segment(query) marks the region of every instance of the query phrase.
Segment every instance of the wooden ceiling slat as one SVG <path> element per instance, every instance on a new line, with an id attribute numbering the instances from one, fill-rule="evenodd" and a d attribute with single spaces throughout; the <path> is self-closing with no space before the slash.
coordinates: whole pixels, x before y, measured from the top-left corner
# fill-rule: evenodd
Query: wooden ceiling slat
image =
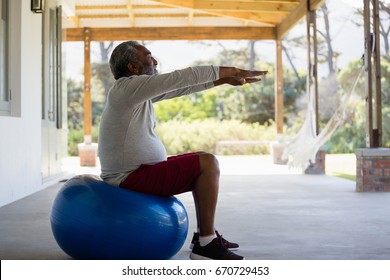
<path id="1" fill-rule="evenodd" d="M 133 17 L 136 18 L 153 18 L 157 19 L 166 18 L 188 18 L 190 14 L 186 13 L 182 13 L 168 14 L 162 13 L 164 14 L 134 14 Z M 101 14 L 85 15 L 81 15 L 77 18 L 82 19 L 100 19 L 121 18 L 129 18 L 128 14 L 123 13 L 121 14 Z M 193 18 L 202 17 L 206 17 L 204 18 L 211 17 L 215 17 L 215 16 L 207 14 L 193 14 L 192 16 Z"/>
<path id="2" fill-rule="evenodd" d="M 242 2 L 236 1 L 238 2 L 222 1 L 204 1 L 199 2 L 194 2 L 194 9 L 214 11 L 257 11 L 261 12 L 284 13 L 289 13 L 296 5 L 292 5 L 285 3 L 273 3 L 269 2 L 265 3 L 257 2 Z"/>
<path id="3" fill-rule="evenodd" d="M 238 39 L 243 38 L 282 39 L 292 27 L 306 15 L 308 2 L 311 9 L 315 9 L 325 0 L 151 0 L 147 2 L 139 1 L 134 4 L 132 0 L 127 0 L 127 5 L 115 5 L 114 1 L 107 0 L 105 5 L 97 5 L 92 1 L 84 1 L 82 5 L 78 5 L 76 0 L 76 15 L 69 18 L 68 22 L 76 29 L 68 29 L 70 35 L 68 40 L 75 40 L 79 38 L 77 28 L 87 26 L 87 24 L 105 26 L 103 21 L 99 22 L 100 19 L 118 19 L 127 19 L 130 27 L 134 27 L 137 19 L 147 19 L 149 26 L 153 21 L 158 26 L 158 22 L 166 18 L 176 19 L 181 18 L 186 19 L 186 26 L 165 27 L 145 27 L 139 26 L 129 29 L 126 25 L 122 28 L 92 28 L 98 31 L 96 38 L 102 39 L 104 35 L 113 38 L 106 30 L 115 30 L 114 34 L 118 34 L 124 39 L 128 34 L 144 40 L 153 40 L 149 38 L 168 40 L 174 38 L 193 40 L 208 39 Z M 213 25 L 213 18 L 218 19 L 228 18 L 235 19 L 242 26 L 232 27 L 208 27 L 194 26 L 196 18 L 208 18 L 207 22 Z M 217 19 L 214 25 L 220 25 L 222 21 Z M 153 31 L 157 34 L 161 31 L 161 35 L 153 35 L 148 32 Z M 248 27 L 249 22 L 258 26 L 256 27 Z M 141 36 L 140 31 L 147 32 L 147 35 Z M 242 33 L 234 36 L 233 31 Z M 265 35 L 259 34 L 261 30 Z M 168 31 L 174 33 L 169 35 Z M 232 24 L 232 20 L 227 23 Z M 188 33 L 193 31 L 193 35 Z M 207 36 L 206 32 L 211 32 Z M 176 30 L 180 30 L 179 34 Z"/>
<path id="4" fill-rule="evenodd" d="M 195 0 L 195 2 L 246 2 L 265 3 L 281 3 L 294 4 L 298 5 L 301 1 L 299 0 Z"/>
<path id="5" fill-rule="evenodd" d="M 226 13 L 226 16 L 233 18 L 238 18 L 257 21 L 261 20 L 261 22 L 266 22 L 275 24 L 281 20 L 282 16 L 276 16 L 272 14 L 248 13 L 232 12 L 230 13 Z M 162 18 L 188 18 L 190 14 L 188 13 L 178 13 L 170 14 L 164 13 L 160 14 L 156 13 L 151 14 L 140 14 L 134 13 L 133 16 L 135 18 L 151 18 L 151 19 L 155 18 L 156 20 Z M 126 13 L 119 14 L 102 14 L 80 15 L 77 17 L 80 19 L 98 19 L 121 18 L 129 18 L 129 15 Z M 209 18 L 215 18 L 215 16 L 210 14 L 191 14 L 191 18 L 202 18 L 200 17 Z"/>
<path id="6" fill-rule="evenodd" d="M 274 28 L 268 27 L 161 27 L 157 28 L 153 27 L 145 27 L 139 28 L 136 27 L 132 28 L 91 28 L 91 41 L 113 41 L 136 40 L 234 40 L 275 40 L 276 37 Z M 82 41 L 84 28 L 69 28 L 65 31 L 66 41 Z"/>
<path id="7" fill-rule="evenodd" d="M 112 10 L 123 9 L 127 9 L 127 5 L 81 5 L 75 7 L 76 11 L 96 10 Z M 166 6 L 166 5 L 132 5 L 133 9 L 146 9 L 150 10 L 155 9 L 167 9 L 171 8 Z"/>

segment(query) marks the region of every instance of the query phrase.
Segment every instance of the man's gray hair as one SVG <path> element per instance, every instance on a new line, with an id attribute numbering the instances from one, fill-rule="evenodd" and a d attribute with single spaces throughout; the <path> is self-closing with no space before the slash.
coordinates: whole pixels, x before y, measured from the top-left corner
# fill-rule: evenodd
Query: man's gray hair
<path id="1" fill-rule="evenodd" d="M 136 41 L 127 41 L 118 45 L 113 51 L 110 58 L 109 62 L 111 71 L 114 76 L 116 80 L 122 77 L 130 76 L 129 75 L 128 63 L 132 62 L 137 62 L 137 54 L 138 50 L 134 47 L 141 44 Z"/>

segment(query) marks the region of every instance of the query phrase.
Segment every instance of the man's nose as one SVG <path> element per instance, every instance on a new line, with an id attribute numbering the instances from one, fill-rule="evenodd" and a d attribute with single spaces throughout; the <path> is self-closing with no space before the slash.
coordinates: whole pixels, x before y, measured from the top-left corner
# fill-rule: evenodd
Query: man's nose
<path id="1" fill-rule="evenodd" d="M 158 65 L 158 64 L 157 60 L 153 57 L 152 57 L 154 65 Z"/>

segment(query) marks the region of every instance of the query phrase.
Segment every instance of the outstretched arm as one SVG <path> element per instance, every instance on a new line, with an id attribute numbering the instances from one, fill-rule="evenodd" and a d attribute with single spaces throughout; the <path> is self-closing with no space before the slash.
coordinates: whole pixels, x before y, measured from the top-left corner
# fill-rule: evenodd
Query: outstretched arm
<path id="1" fill-rule="evenodd" d="M 216 86 L 224 84 L 229 84 L 235 86 L 244 85 L 242 84 L 257 82 L 261 80 L 260 76 L 267 75 L 268 71 L 246 70 L 234 67 L 228 67 L 220 66 L 219 69 L 219 80 L 214 81 L 214 85 Z"/>

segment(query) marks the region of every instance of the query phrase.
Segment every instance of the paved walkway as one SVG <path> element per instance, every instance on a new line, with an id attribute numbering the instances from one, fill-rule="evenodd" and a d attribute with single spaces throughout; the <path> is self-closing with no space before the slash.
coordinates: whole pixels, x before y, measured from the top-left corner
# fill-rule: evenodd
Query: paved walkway
<path id="1" fill-rule="evenodd" d="M 273 165 L 268 157 L 220 157 L 221 173 L 221 189 L 217 215 L 217 225 L 220 232 L 228 239 L 240 243 L 241 248 L 238 252 L 248 259 L 286 260 L 367 259 L 390 259 L 390 193 L 355 193 L 355 182 L 325 175 L 301 175 L 298 171 L 290 170 L 287 166 Z M 21 200 L 0 208 L 0 259 L 70 259 L 56 244 L 51 232 L 49 218 L 52 202 L 62 182 Z M 177 259 L 188 259 L 189 252 L 188 247 L 195 225 L 194 205 L 190 194 L 182 194 L 177 197 L 185 204 L 190 220 L 190 226 L 187 240 L 181 251 L 173 258 Z M 64 166 L 73 174 L 100 174 L 97 168 L 78 167 L 78 158 L 70 158 Z"/>

